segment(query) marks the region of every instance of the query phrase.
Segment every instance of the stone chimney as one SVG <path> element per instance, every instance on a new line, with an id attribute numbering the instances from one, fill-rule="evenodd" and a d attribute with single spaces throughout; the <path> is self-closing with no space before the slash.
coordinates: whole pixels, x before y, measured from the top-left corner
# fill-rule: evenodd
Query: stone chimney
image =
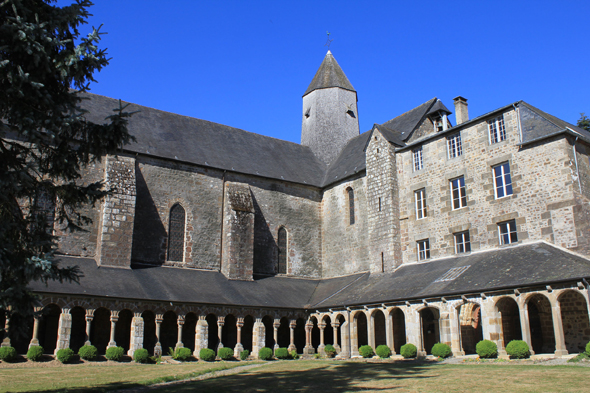
<path id="1" fill-rule="evenodd" d="M 462 123 L 466 122 L 469 120 L 467 99 L 461 96 L 458 96 L 454 98 L 454 102 L 456 119 L 456 124 L 458 125 Z"/>

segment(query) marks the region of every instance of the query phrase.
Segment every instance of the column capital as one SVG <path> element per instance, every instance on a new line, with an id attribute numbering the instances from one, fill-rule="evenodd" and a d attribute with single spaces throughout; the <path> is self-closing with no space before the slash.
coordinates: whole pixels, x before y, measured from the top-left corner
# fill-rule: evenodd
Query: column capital
<path id="1" fill-rule="evenodd" d="M 111 322 L 117 322 L 119 318 L 119 311 L 112 310 L 111 312 L 111 316 L 110 318 Z"/>
<path id="2" fill-rule="evenodd" d="M 86 318 L 90 317 L 91 318 L 95 317 L 94 316 L 95 309 L 86 309 L 85 312 Z"/>
<path id="3" fill-rule="evenodd" d="M 178 315 L 177 318 L 177 322 L 179 325 L 183 325 L 185 321 L 185 315 Z"/>
<path id="4" fill-rule="evenodd" d="M 319 329 L 324 330 L 326 326 L 326 323 L 322 322 L 318 324 Z"/>
<path id="5" fill-rule="evenodd" d="M 236 325 L 236 326 L 241 328 L 242 327 L 244 326 L 244 318 L 237 318 Z"/>
<path id="6" fill-rule="evenodd" d="M 336 321 L 335 320 L 332 324 L 331 323 L 332 327 L 336 329 L 337 328 L 340 326 L 340 322 Z"/>
<path id="7" fill-rule="evenodd" d="M 280 321 L 279 319 L 275 319 L 273 322 L 273 326 L 276 330 L 277 329 L 280 327 Z"/>
<path id="8" fill-rule="evenodd" d="M 295 329 L 297 324 L 296 320 L 291 320 L 289 324 L 289 326 L 291 329 Z"/>
<path id="9" fill-rule="evenodd" d="M 158 323 L 162 323 L 163 319 L 163 314 L 156 314 L 155 318 L 155 322 Z"/>
<path id="10" fill-rule="evenodd" d="M 206 320 L 206 316 L 202 315 L 199 315 L 198 319 L 201 320 Z"/>
<path id="11" fill-rule="evenodd" d="M 134 318 L 140 318 L 142 317 L 142 313 L 137 312 L 135 313 L 134 314 Z"/>
<path id="12" fill-rule="evenodd" d="M 224 326 L 224 323 L 225 317 L 221 316 L 219 316 L 217 322 L 218 326 Z"/>

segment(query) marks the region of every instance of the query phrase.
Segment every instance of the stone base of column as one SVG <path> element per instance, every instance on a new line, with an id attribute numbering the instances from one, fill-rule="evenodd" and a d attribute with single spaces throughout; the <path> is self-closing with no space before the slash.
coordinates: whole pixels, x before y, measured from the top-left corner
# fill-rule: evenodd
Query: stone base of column
<path id="1" fill-rule="evenodd" d="M 273 346 L 273 350 L 275 350 L 279 348 L 279 346 L 280 345 L 276 344 Z"/>
<path id="2" fill-rule="evenodd" d="M 465 356 L 465 351 L 453 351 L 452 354 L 453 352 L 453 356 Z"/>
<path id="3" fill-rule="evenodd" d="M 107 349 L 112 347 L 116 347 L 116 342 L 114 341 L 110 341 L 108 344 Z"/>
<path id="4" fill-rule="evenodd" d="M 427 352 L 425 351 L 419 351 L 421 350 L 417 351 L 417 357 L 425 357 L 427 356 Z"/>
<path id="5" fill-rule="evenodd" d="M 296 351 L 297 349 L 295 345 L 294 344 L 290 344 L 288 347 L 288 351 L 290 352 L 295 350 Z"/>
<path id="6" fill-rule="evenodd" d="M 339 352 L 340 354 L 341 348 L 340 346 L 336 344 L 337 345 L 333 345 L 338 355 Z"/>
<path id="7" fill-rule="evenodd" d="M 556 357 L 561 357 L 567 355 L 568 355 L 568 351 L 564 349 L 562 350 L 556 350 L 554 354 L 555 354 Z"/>
<path id="8" fill-rule="evenodd" d="M 244 349 L 242 344 L 241 343 L 237 343 L 234 349 L 234 357 L 239 360 L 240 358 L 240 354 Z"/>
<path id="9" fill-rule="evenodd" d="M 350 358 L 350 354 L 346 351 L 341 351 L 341 353 L 340 351 L 336 357 L 339 358 Z"/>
<path id="10" fill-rule="evenodd" d="M 218 351 L 219 349 L 224 347 L 224 345 L 220 342 L 217 347 Z"/>
<path id="11" fill-rule="evenodd" d="M 507 353 L 504 349 L 499 349 L 498 352 L 498 358 L 506 359 L 510 358 L 509 357 Z"/>
<path id="12" fill-rule="evenodd" d="M 182 348 L 184 348 L 184 346 L 182 342 L 177 342 L 179 343 L 176 343 L 175 349 Z"/>
<path id="13" fill-rule="evenodd" d="M 90 340 L 86 340 L 88 341 L 85 341 L 84 345 L 87 346 L 88 346 L 92 345 Z"/>
<path id="14" fill-rule="evenodd" d="M 11 342 L 9 337 L 5 337 L 0 345 L 0 347 L 9 347 L 11 346 Z"/>
<path id="15" fill-rule="evenodd" d="M 351 357 L 360 357 L 360 354 L 358 350 L 353 350 L 351 353 Z"/>
<path id="16" fill-rule="evenodd" d="M 324 344 L 320 344 L 318 347 L 317 352 L 323 356 L 325 356 L 325 346 Z"/>
<path id="17" fill-rule="evenodd" d="M 39 340 L 37 339 L 32 339 L 28 347 L 29 349 L 33 346 L 39 346 Z"/>
<path id="18" fill-rule="evenodd" d="M 313 355 L 315 352 L 314 348 L 311 345 L 309 346 L 304 347 L 303 354 L 308 355 Z"/>
<path id="19" fill-rule="evenodd" d="M 161 356 L 162 354 L 162 350 L 161 343 L 159 342 L 155 344 L 154 351 L 154 356 Z"/>

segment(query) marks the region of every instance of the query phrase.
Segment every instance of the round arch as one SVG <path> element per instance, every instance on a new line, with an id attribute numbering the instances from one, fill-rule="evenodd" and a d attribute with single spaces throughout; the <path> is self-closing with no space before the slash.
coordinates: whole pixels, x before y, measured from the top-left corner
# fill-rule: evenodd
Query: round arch
<path id="1" fill-rule="evenodd" d="M 566 290 L 559 295 L 558 300 L 560 307 L 565 343 L 568 353 L 581 353 L 585 351 L 585 346 L 590 340 L 590 323 L 588 311 L 588 305 L 585 297 L 578 290 Z"/>
<path id="2" fill-rule="evenodd" d="M 476 354 L 476 344 L 483 339 L 483 335 L 481 311 L 481 305 L 475 302 L 466 302 L 456 308 L 459 318 L 460 341 L 462 349 L 467 355 L 472 354 Z"/>
<path id="3" fill-rule="evenodd" d="M 537 354 L 544 353 L 554 353 L 556 349 L 552 314 L 551 303 L 547 297 L 539 293 L 535 293 L 527 297 L 525 301 L 525 307 L 528 314 L 532 350 Z"/>
<path id="4" fill-rule="evenodd" d="M 434 345 L 440 341 L 440 313 L 438 308 L 432 307 L 426 307 L 419 310 L 421 324 L 422 340 L 422 347 L 427 354 L 431 354 L 431 350 Z"/>

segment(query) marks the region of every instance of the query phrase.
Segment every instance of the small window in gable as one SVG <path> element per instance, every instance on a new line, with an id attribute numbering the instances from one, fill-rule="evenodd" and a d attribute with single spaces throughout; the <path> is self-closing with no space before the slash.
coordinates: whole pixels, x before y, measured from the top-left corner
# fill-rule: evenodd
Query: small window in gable
<path id="1" fill-rule="evenodd" d="M 279 274 L 287 274 L 287 254 L 288 250 L 287 243 L 287 232 L 285 228 L 281 227 L 278 231 L 278 268 L 277 270 Z"/>
<path id="2" fill-rule="evenodd" d="M 349 225 L 354 225 L 355 223 L 355 214 L 354 197 L 354 193 L 353 189 L 349 187 L 347 190 L 348 197 L 349 213 Z"/>
<path id="3" fill-rule="evenodd" d="M 183 262 L 184 251 L 185 231 L 185 209 L 180 204 L 176 204 L 170 209 L 169 232 L 168 255 L 168 261 Z"/>

